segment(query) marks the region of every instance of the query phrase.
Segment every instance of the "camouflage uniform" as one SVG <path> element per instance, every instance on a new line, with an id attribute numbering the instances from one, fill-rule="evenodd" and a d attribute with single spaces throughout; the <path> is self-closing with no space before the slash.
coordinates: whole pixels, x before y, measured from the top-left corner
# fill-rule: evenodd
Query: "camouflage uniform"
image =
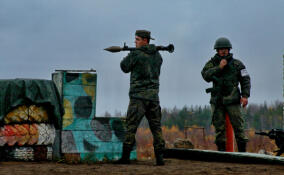
<path id="1" fill-rule="evenodd" d="M 225 115 L 226 111 L 229 114 L 230 120 L 234 130 L 236 140 L 239 148 L 239 144 L 244 144 L 248 141 L 244 133 L 244 121 L 241 115 L 240 108 L 240 100 L 241 96 L 248 98 L 250 95 L 250 78 L 243 63 L 236 59 L 234 59 L 232 54 L 230 54 L 226 57 L 221 57 L 217 54 L 207 62 L 202 71 L 202 75 L 205 81 L 209 82 L 213 81 L 213 87 L 211 93 L 211 97 L 210 101 L 212 109 L 212 122 L 215 128 L 216 132 L 216 138 L 215 142 L 218 147 L 224 147 L 226 140 L 225 137 Z M 222 70 L 219 66 L 220 62 L 223 58 L 227 60 L 227 64 Z M 238 86 L 240 82 L 241 88 L 241 93 Z"/>
<path id="2" fill-rule="evenodd" d="M 132 148 L 135 142 L 135 135 L 138 127 L 142 119 L 145 115 L 149 123 L 150 128 L 154 138 L 154 149 L 157 151 L 161 151 L 164 149 L 165 143 L 162 136 L 161 123 L 161 108 L 159 102 L 159 80 L 160 70 L 162 63 L 162 58 L 160 54 L 156 49 L 155 45 L 149 44 L 150 45 L 143 46 L 135 50 L 130 52 L 121 62 L 121 67 L 122 71 L 126 73 L 131 72 L 130 83 L 130 89 L 129 93 L 130 101 L 128 108 L 126 120 L 126 130 L 127 130 L 124 143 L 124 147 Z"/>

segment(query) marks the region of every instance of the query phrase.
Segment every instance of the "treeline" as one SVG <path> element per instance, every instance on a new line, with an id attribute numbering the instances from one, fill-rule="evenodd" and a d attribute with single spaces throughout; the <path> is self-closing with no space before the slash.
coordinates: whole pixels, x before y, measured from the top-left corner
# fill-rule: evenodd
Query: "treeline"
<path id="1" fill-rule="evenodd" d="M 193 106 L 189 107 L 185 106 L 181 109 L 179 109 L 175 107 L 171 109 L 166 108 L 162 109 L 162 125 L 169 127 L 176 126 L 181 130 L 183 130 L 185 126 L 192 126 L 194 125 L 206 128 L 207 129 L 210 127 L 211 123 L 211 110 L 210 106 Z M 147 126 L 147 122 L 145 121 L 144 120 L 142 126 Z"/>
<path id="2" fill-rule="evenodd" d="M 261 104 L 250 104 L 246 109 L 242 109 L 241 111 L 245 121 L 245 128 L 248 129 L 265 130 L 269 130 L 273 128 L 282 128 L 283 112 L 283 104 L 284 103 L 277 101 L 270 105 L 265 104 L 267 103 Z M 211 106 L 194 106 L 188 107 L 186 106 L 181 109 L 174 108 L 172 109 L 162 109 L 162 124 L 168 127 L 175 125 L 182 130 L 183 130 L 185 126 L 191 126 L 196 125 L 204 128 L 208 130 L 210 127 L 212 119 L 211 116 Z M 143 120 L 145 126 L 147 122 Z"/>
<path id="3" fill-rule="evenodd" d="M 266 103 L 259 105 L 253 104 L 248 106 L 246 113 L 244 115 L 246 123 L 246 127 L 249 128 L 253 128 L 257 130 L 268 130 L 274 128 L 282 128 L 283 126 L 283 102 L 282 102 L 277 101 L 270 105 L 267 105 Z"/>
<path id="4" fill-rule="evenodd" d="M 162 109 L 162 125 L 166 126 L 170 128 L 173 126 L 177 126 L 181 130 L 183 130 L 185 126 L 189 127 L 194 125 L 196 126 L 203 127 L 207 130 L 209 130 L 212 121 L 211 116 L 211 107 L 206 105 L 207 106 L 185 106 L 181 109 L 174 107 L 173 109 L 165 108 Z M 242 115 L 244 116 L 245 124 L 245 128 L 248 129 L 265 130 L 269 130 L 273 128 L 282 128 L 283 118 L 283 103 L 279 101 L 275 101 L 274 103 L 267 105 L 267 103 L 259 104 L 250 104 L 246 109 L 242 109 Z M 140 126 L 143 127 L 148 127 L 148 123 L 145 118 L 144 118 Z M 121 112 L 116 112 L 115 116 L 117 117 L 121 116 Z M 106 112 L 106 116 L 110 117 L 111 115 Z"/>

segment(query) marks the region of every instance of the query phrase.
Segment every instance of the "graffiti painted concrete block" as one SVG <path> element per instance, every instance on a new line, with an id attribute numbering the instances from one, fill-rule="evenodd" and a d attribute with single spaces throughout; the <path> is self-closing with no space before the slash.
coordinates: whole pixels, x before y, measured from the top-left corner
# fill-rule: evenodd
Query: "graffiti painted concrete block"
<path id="1" fill-rule="evenodd" d="M 63 103 L 65 111 L 65 115 L 63 117 L 63 127 L 62 125 L 63 130 L 72 128 L 72 125 L 76 125 L 76 120 L 81 118 L 90 120 L 94 118 L 96 114 L 96 92 L 97 76 L 96 72 L 92 71 L 85 71 L 81 72 L 75 71 L 57 71 L 52 74 L 52 78 L 56 85 L 60 93 Z"/>
<path id="2" fill-rule="evenodd" d="M 68 71 L 63 70 L 61 71 L 56 71 L 52 76 L 54 82 L 59 90 L 63 103 L 65 111 L 65 115 L 63 117 L 61 137 L 61 150 L 63 154 L 80 155 L 81 160 L 101 161 L 106 159 L 111 160 L 115 160 L 121 157 L 123 140 L 125 132 L 123 120 L 122 118 L 110 118 L 96 117 L 96 98 L 97 76 L 96 71 Z M 135 147 L 131 154 L 131 159 L 136 159 L 136 151 Z"/>
<path id="3" fill-rule="evenodd" d="M 99 117 L 92 120 L 81 120 L 79 124 L 72 128 L 74 130 L 63 130 L 61 138 L 62 142 L 61 147 L 62 153 L 66 154 L 70 153 L 72 154 L 76 153 L 80 153 L 81 159 L 83 160 L 87 159 L 99 161 L 106 160 L 104 159 L 111 160 L 115 160 L 121 157 L 123 143 L 125 131 L 123 121 L 121 118 L 107 118 Z M 137 155 L 134 147 L 131 155 L 131 159 L 136 159 Z M 86 126 L 84 131 L 84 126 Z"/>

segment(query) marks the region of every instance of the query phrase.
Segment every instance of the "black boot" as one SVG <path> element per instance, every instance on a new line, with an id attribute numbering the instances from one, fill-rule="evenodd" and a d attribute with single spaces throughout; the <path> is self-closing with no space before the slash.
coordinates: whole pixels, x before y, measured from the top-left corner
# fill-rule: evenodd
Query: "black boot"
<path id="1" fill-rule="evenodd" d="M 159 150 L 155 150 L 156 164 L 157 166 L 161 166 L 165 165 L 163 158 L 163 151 Z"/>
<path id="2" fill-rule="evenodd" d="M 247 142 L 237 142 L 238 150 L 240 152 L 246 152 L 246 146 Z"/>
<path id="3" fill-rule="evenodd" d="M 130 164 L 130 156 L 131 148 L 129 146 L 123 145 L 123 149 L 122 156 L 119 160 L 115 161 L 114 164 Z"/>
<path id="4" fill-rule="evenodd" d="M 225 142 L 218 142 L 217 144 L 216 142 L 217 148 L 217 150 L 220 151 L 226 151 L 226 146 Z"/>

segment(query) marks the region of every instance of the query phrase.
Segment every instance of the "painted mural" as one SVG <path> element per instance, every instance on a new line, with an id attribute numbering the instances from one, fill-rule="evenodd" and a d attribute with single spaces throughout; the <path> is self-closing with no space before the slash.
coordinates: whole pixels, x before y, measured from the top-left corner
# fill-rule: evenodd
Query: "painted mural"
<path id="1" fill-rule="evenodd" d="M 52 158 L 53 150 L 51 146 L 39 146 L 27 147 L 23 146 L 25 147 L 8 147 L 8 148 L 4 150 L 5 159 L 8 160 L 27 161 L 39 161 L 48 160 L 52 160 Z"/>
<path id="2" fill-rule="evenodd" d="M 22 105 L 13 110 L 6 115 L 4 119 L 5 124 L 15 123 L 34 122 L 40 123 L 43 122 L 48 122 L 48 114 L 44 107 L 41 106 L 31 105 L 30 106 Z"/>
<path id="3" fill-rule="evenodd" d="M 34 105 L 25 105 L 19 106 L 14 109 L 7 114 L 4 118 L 4 125 L 0 129 L 0 146 L 5 149 L 2 149 L 1 158 L 5 160 L 21 160 L 25 161 L 48 160 L 52 160 L 53 151 L 52 146 L 54 144 L 56 136 L 56 130 L 53 124 L 49 123 L 49 119 L 47 110 L 42 106 Z"/>
<path id="4" fill-rule="evenodd" d="M 82 160 L 87 159 L 91 159 L 95 161 L 108 160 L 114 160 L 120 158 L 122 149 L 122 144 L 124 136 L 124 126 L 121 118 L 108 118 L 96 117 L 96 96 L 97 74 L 91 71 L 78 72 L 70 71 L 58 71 L 53 74 L 53 80 L 57 87 L 62 98 L 65 111 L 63 118 L 61 137 L 61 149 L 63 154 L 70 154 L 79 153 Z M 134 150 L 131 154 L 131 159 L 136 159 L 136 151 Z"/>
<path id="5" fill-rule="evenodd" d="M 33 123 L 35 124 L 24 124 L 4 125 L 4 126 L 0 128 L 0 146 L 5 146 L 5 145 L 9 146 L 13 146 L 34 145 L 51 145 L 54 143 L 55 135 L 55 129 L 53 125 L 43 123 L 39 124 Z"/>

